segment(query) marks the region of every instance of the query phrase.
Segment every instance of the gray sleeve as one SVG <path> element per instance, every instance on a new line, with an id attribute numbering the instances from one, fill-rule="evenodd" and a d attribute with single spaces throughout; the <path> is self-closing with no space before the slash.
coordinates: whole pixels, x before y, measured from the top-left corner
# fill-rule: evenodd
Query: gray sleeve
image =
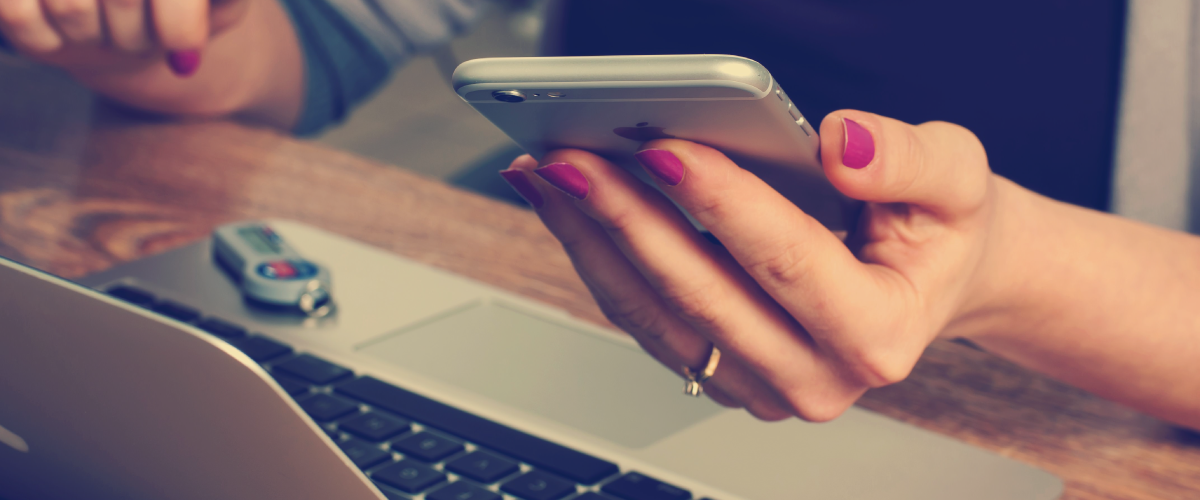
<path id="1" fill-rule="evenodd" d="M 482 16 L 487 0 L 326 0 L 336 8 L 366 36 L 392 65 L 401 64 L 414 54 L 429 51 L 445 43 L 468 28 Z"/>

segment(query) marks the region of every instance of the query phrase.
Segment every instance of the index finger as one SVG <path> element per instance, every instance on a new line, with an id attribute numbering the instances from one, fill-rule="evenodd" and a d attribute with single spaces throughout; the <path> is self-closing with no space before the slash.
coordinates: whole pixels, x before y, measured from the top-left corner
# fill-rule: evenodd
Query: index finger
<path id="1" fill-rule="evenodd" d="M 210 0 L 151 0 L 152 20 L 159 43 L 168 51 L 194 51 L 202 49 L 206 43 L 209 35 L 209 22 Z"/>
<path id="2" fill-rule="evenodd" d="M 885 266 L 861 262 L 838 237 L 762 180 L 737 165 L 715 149 L 682 140 L 653 140 L 636 156 L 659 181 L 663 191 L 710 231 L 762 289 L 802 324 L 822 352 L 832 356 L 860 381 L 876 387 L 904 379 L 925 347 L 920 336 L 901 334 L 914 325 L 906 324 L 915 317 L 904 313 L 921 305 L 918 287 L 904 274 Z"/>
<path id="3" fill-rule="evenodd" d="M 737 261 L 771 296 L 800 321 L 819 342 L 843 330 L 845 318 L 857 318 L 861 304 L 874 302 L 872 295 L 878 289 L 862 264 L 834 234 L 760 179 L 737 165 L 717 150 L 683 140 L 666 139 L 651 142 L 636 157 L 660 182 L 663 192 L 681 206 L 716 237 Z"/>

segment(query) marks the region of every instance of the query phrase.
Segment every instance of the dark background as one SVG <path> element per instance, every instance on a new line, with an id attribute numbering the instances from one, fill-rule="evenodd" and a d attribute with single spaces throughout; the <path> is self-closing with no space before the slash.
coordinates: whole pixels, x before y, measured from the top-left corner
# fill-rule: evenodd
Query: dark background
<path id="1" fill-rule="evenodd" d="M 940 119 L 964 125 L 978 135 L 987 149 L 992 170 L 1046 196 L 1093 208 L 1108 210 L 1126 8 L 1125 0 L 1012 0 L 1004 2 L 933 0 L 566 0 L 561 37 L 567 55 L 724 53 L 750 57 L 767 67 L 810 121 L 817 122 L 829 112 L 847 107 L 869 111 L 914 123 Z"/>

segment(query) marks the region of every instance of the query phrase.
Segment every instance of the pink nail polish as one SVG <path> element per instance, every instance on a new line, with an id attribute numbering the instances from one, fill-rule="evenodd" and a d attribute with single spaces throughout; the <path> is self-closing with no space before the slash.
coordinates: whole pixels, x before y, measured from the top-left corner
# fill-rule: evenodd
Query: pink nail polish
<path id="1" fill-rule="evenodd" d="M 524 199 L 535 209 L 541 208 L 544 204 L 544 200 L 541 194 L 527 177 L 523 171 L 510 169 L 499 172 L 500 176 Z"/>
<path id="2" fill-rule="evenodd" d="M 875 154 L 875 145 L 871 133 L 863 126 L 848 118 L 843 118 L 844 132 L 844 149 L 842 162 L 845 166 L 856 169 L 864 168 L 871 163 Z"/>
<path id="3" fill-rule="evenodd" d="M 588 196 L 590 187 L 586 177 L 575 167 L 568 163 L 559 162 L 548 165 L 535 169 L 535 173 L 552 185 L 575 199 L 582 200 Z"/>
<path id="4" fill-rule="evenodd" d="M 683 180 L 685 171 L 684 166 L 677 156 L 669 151 L 654 149 L 648 149 L 636 153 L 635 156 L 642 165 L 652 174 L 670 186 L 676 186 Z"/>
<path id="5" fill-rule="evenodd" d="M 167 62 L 173 73 L 181 77 L 188 77 L 193 75 L 199 67 L 201 60 L 201 52 L 198 50 L 188 50 L 186 51 L 173 51 L 168 53 L 167 58 Z"/>

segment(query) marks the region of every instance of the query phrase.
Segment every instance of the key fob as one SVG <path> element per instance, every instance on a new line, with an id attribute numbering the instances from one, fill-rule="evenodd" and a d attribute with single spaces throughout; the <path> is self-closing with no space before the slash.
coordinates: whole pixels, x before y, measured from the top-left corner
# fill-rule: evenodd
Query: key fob
<path id="1" fill-rule="evenodd" d="M 331 276 L 326 268 L 303 257 L 267 224 L 255 221 L 246 221 L 223 225 L 215 229 L 212 236 L 214 258 L 238 284 L 244 296 L 249 302 L 269 308 L 296 311 L 311 317 L 323 317 L 331 312 L 333 305 L 331 293 Z"/>

